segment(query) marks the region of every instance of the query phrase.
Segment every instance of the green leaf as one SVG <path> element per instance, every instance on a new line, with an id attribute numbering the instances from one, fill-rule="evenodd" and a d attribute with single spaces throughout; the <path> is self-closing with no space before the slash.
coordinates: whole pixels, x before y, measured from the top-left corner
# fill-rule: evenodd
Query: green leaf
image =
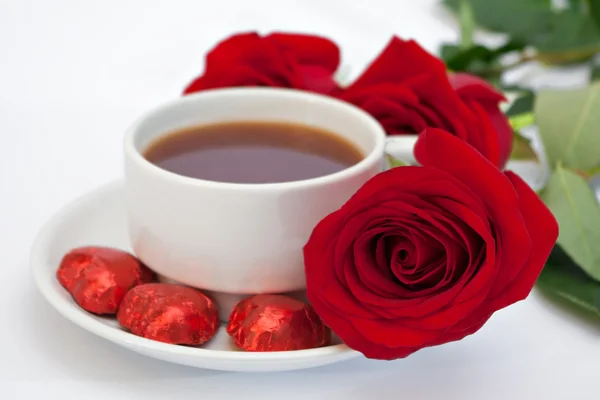
<path id="1" fill-rule="evenodd" d="M 560 13 L 556 13 L 551 19 L 551 26 L 547 33 L 535 39 L 532 43 L 538 50 L 537 59 L 543 63 L 552 64 L 560 64 L 577 62 L 589 59 L 600 51 L 600 31 L 591 16 L 583 14 L 577 11 L 568 10 Z"/>
<path id="2" fill-rule="evenodd" d="M 479 25 L 490 30 L 508 33 L 512 38 L 527 39 L 531 39 L 536 37 L 547 30 L 550 25 L 553 14 L 551 7 L 550 1 L 546 0 L 467 0 L 471 6 L 475 20 Z M 442 2 L 455 12 L 459 13 L 461 0 L 445 0 Z"/>
<path id="3" fill-rule="evenodd" d="M 521 135 L 518 131 L 514 131 L 512 147 L 510 159 L 515 160 L 528 160 L 539 161 L 538 156 L 532 147 L 529 140 Z"/>
<path id="4" fill-rule="evenodd" d="M 392 155 L 386 155 L 387 165 L 387 169 L 395 168 L 398 167 L 409 166 L 410 164 L 406 162 L 391 156 Z"/>
<path id="5" fill-rule="evenodd" d="M 566 0 L 566 8 L 579 11 L 586 11 L 587 9 L 587 4 L 585 3 L 589 0 Z"/>
<path id="6" fill-rule="evenodd" d="M 514 130 L 518 131 L 535 123 L 535 119 L 534 115 L 531 111 L 530 113 L 526 113 L 514 116 L 509 119 L 511 126 Z"/>
<path id="7" fill-rule="evenodd" d="M 441 45 L 440 52 L 440 56 L 445 63 L 448 64 L 448 61 L 453 59 L 455 57 L 462 52 L 461 46 L 452 44 L 445 43 Z"/>
<path id="8" fill-rule="evenodd" d="M 475 23 L 473 13 L 471 6 L 467 0 L 461 0 L 459 7 L 459 18 L 461 33 L 461 48 L 470 48 L 473 44 L 473 32 L 475 27 Z"/>
<path id="9" fill-rule="evenodd" d="M 519 51 L 523 50 L 526 46 L 525 42 L 521 40 L 517 40 L 513 38 L 495 50 L 494 49 L 494 53 L 498 56 L 507 54 L 512 52 Z"/>
<path id="10" fill-rule="evenodd" d="M 600 27 L 600 0 L 587 0 L 587 2 L 589 13 L 591 17 L 595 23 L 597 27 Z"/>
<path id="11" fill-rule="evenodd" d="M 600 50 L 600 30 L 595 21 L 595 9 L 591 10 L 591 3 L 598 3 L 600 0 L 590 0 L 590 13 L 581 11 L 580 7 L 570 7 L 559 12 L 552 9 L 550 0 L 502 0 L 495 1 L 485 0 L 444 0 L 445 4 L 456 12 L 460 13 L 460 5 L 462 1 L 469 1 L 476 23 L 487 29 L 508 34 L 512 39 L 521 41 L 528 45 L 534 46 L 538 51 L 537 57 L 539 61 L 549 64 L 561 64 L 577 62 L 589 59 Z"/>
<path id="12" fill-rule="evenodd" d="M 542 292 L 562 299 L 574 306 L 582 310 L 593 314 L 600 318 L 600 283 L 596 282 L 588 277 L 573 261 L 563 250 L 560 246 L 556 245 L 552 251 L 544 269 L 538 279 L 536 285 Z"/>
<path id="13" fill-rule="evenodd" d="M 586 88 L 566 90 L 547 90 L 539 92 L 536 97 L 535 106 L 535 116 L 549 161 L 551 165 L 561 162 L 571 168 L 588 170 L 600 165 L 600 81 Z"/>
<path id="14" fill-rule="evenodd" d="M 525 114 L 533 113 L 535 98 L 535 94 L 532 92 L 528 92 L 523 95 L 515 100 L 506 112 L 506 114 L 509 118 Z"/>
<path id="15" fill-rule="evenodd" d="M 500 57 L 506 54 L 522 50 L 524 47 L 524 43 L 516 41 L 510 41 L 500 47 L 495 49 L 491 49 L 481 45 L 474 45 L 468 48 L 464 48 L 458 45 L 446 44 L 442 45 L 440 53 L 441 57 L 444 61 L 449 69 L 453 71 L 462 71 L 484 76 L 489 79 L 491 74 L 499 77 L 503 69 L 499 61 Z"/>
<path id="16" fill-rule="evenodd" d="M 590 79 L 591 81 L 595 81 L 600 79 L 600 65 L 594 64 L 593 64 L 591 68 L 590 75 Z"/>
<path id="17" fill-rule="evenodd" d="M 592 169 L 584 172 L 580 170 L 580 174 L 584 175 L 589 180 L 592 187 L 596 187 L 600 186 L 600 166 L 597 167 Z"/>
<path id="18" fill-rule="evenodd" d="M 505 113 L 509 119 L 510 124 L 516 132 L 535 123 L 535 119 L 533 111 L 535 99 L 535 95 L 532 91 L 527 91 L 522 96 L 516 99 Z M 514 155 L 515 157 L 520 154 L 529 156 L 532 151 L 528 141 L 517 133 L 516 137 L 513 140 L 513 152 L 518 151 Z"/>
<path id="19" fill-rule="evenodd" d="M 586 179 L 576 172 L 564 168 L 560 163 L 551 176 L 542 194 L 542 198 L 556 218 L 559 224 L 559 237 L 557 242 L 568 255 L 593 279 L 600 281 L 600 228 L 600 208 L 594 192 Z"/>
<path id="20" fill-rule="evenodd" d="M 448 68 L 454 71 L 468 71 L 475 62 L 479 62 L 485 66 L 496 59 L 493 51 L 483 46 L 478 45 L 465 49 L 457 45 L 444 44 L 441 48 L 441 56 Z"/>
<path id="21" fill-rule="evenodd" d="M 531 89 L 517 85 L 513 84 L 503 84 L 501 87 L 502 91 L 507 92 L 515 92 L 522 96 L 528 94 L 533 93 Z"/>

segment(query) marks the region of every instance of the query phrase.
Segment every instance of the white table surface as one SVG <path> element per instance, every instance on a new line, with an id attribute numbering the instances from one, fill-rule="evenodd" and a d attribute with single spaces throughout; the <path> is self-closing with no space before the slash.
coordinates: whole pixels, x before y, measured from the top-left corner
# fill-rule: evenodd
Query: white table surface
<path id="1" fill-rule="evenodd" d="M 345 63 L 352 66 L 353 77 L 393 34 L 417 38 L 428 50 L 435 51 L 441 41 L 457 38 L 455 24 L 433 0 L 393 0 L 348 1 L 336 0 L 239 0 L 139 1 L 111 0 L 1 0 L 0 5 L 0 229 L 0 397 L 4 399 L 212 399 L 223 398 L 334 399 L 558 399 L 591 399 L 600 396 L 596 381 L 600 370 L 600 326 L 575 318 L 535 293 L 526 301 L 496 314 L 480 332 L 458 343 L 422 351 L 407 359 L 388 362 L 360 359 L 312 370 L 257 375 L 206 371 L 173 365 L 131 353 L 88 333 L 59 316 L 35 291 L 28 265 L 28 250 L 39 227 L 55 210 L 78 195 L 121 176 L 121 136 L 128 125 L 143 111 L 178 95 L 188 80 L 201 70 L 204 52 L 217 40 L 234 31 L 257 29 L 319 32 L 335 38 L 343 47 Z M 536 86 L 548 82 L 565 86 L 583 81 L 584 73 L 578 68 L 544 76 L 535 68 L 522 73 Z"/>

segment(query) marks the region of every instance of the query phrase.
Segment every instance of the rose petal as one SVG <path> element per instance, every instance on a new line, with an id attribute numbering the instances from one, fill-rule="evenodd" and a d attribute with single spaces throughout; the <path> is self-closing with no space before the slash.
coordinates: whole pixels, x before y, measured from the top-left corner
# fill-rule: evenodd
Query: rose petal
<path id="1" fill-rule="evenodd" d="M 455 284 L 461 280 L 472 281 L 478 281 L 472 278 L 473 273 L 480 269 L 477 261 L 481 262 L 480 254 L 485 251 L 487 247 L 495 248 L 495 242 L 486 216 L 474 213 L 472 209 L 451 199 L 438 198 L 437 201 L 439 205 L 447 210 L 450 215 L 455 217 L 452 219 L 448 218 L 447 223 L 455 228 L 457 234 L 462 239 L 461 243 L 467 246 L 467 250 L 465 254 L 469 259 L 459 259 L 456 261 L 465 263 L 463 267 L 458 269 L 463 273 L 452 273 L 452 282 Z M 437 216 L 438 218 L 447 216 L 442 214 Z"/>
<path id="2" fill-rule="evenodd" d="M 427 182 L 436 182 L 448 180 L 449 175 L 441 170 L 424 168 L 415 166 L 407 166 L 400 168 L 394 168 L 378 174 L 365 183 L 340 209 L 340 213 L 346 215 L 350 212 L 357 213 L 364 209 L 368 209 L 380 203 L 386 198 L 395 199 L 398 193 L 410 193 L 407 189 L 415 185 L 423 185 Z"/>
<path id="3" fill-rule="evenodd" d="M 435 127 L 447 130 L 453 134 L 464 140 L 470 137 L 470 126 L 475 126 L 477 120 L 474 115 L 466 106 L 447 83 L 446 78 L 430 76 L 428 80 L 422 80 L 407 82 L 404 84 L 419 96 L 420 104 L 425 104 L 435 111 L 443 123 Z"/>
<path id="4" fill-rule="evenodd" d="M 363 283 L 364 275 L 369 274 L 372 279 L 386 279 L 394 276 L 390 274 L 382 274 L 373 261 L 370 248 L 371 262 L 357 262 L 356 257 L 356 232 L 368 231 L 368 226 L 372 221 L 376 221 L 382 216 L 388 218 L 392 218 L 396 221 L 395 225 L 400 226 L 407 223 L 408 220 L 403 210 L 405 203 L 397 202 L 391 206 L 384 204 L 375 211 L 357 214 L 347 221 L 344 226 L 338 234 L 338 239 L 335 246 L 334 270 L 339 280 L 347 284 L 349 288 L 359 299 L 363 299 L 368 303 L 379 304 L 381 298 L 368 290 L 368 286 Z M 396 296 L 400 296 L 407 291 L 400 286 L 396 286 Z M 361 266 L 360 274 L 355 270 Z M 363 279 L 358 279 L 359 274 L 363 276 Z M 352 249 L 354 249 L 353 253 L 348 252 Z M 351 260 L 346 259 L 350 256 L 352 256 Z M 353 280 L 355 284 L 348 281 Z M 348 274 L 352 274 L 351 278 Z"/>
<path id="5" fill-rule="evenodd" d="M 525 299 L 533 287 L 558 237 L 559 228 L 556 219 L 534 191 L 517 175 L 509 171 L 505 174 L 513 185 L 517 193 L 520 208 L 532 242 L 532 249 L 528 259 L 522 269 L 507 282 L 495 282 L 494 297 L 491 307 L 497 309 L 502 308 L 517 301 Z"/>
<path id="6" fill-rule="evenodd" d="M 397 298 L 384 297 L 369 289 L 369 284 L 365 284 L 364 280 L 360 278 L 354 259 L 345 259 L 342 267 L 344 275 L 344 281 L 346 286 L 350 292 L 360 303 L 364 307 L 369 309 L 375 315 L 388 318 L 394 318 L 397 314 L 396 310 L 389 306 L 391 304 L 401 305 L 408 309 L 419 304 L 423 300 L 417 299 L 412 299 L 406 295 L 414 293 L 398 284 L 397 286 L 396 293 Z M 379 271 L 367 270 L 363 270 L 362 273 L 371 273 L 371 278 L 376 279 L 376 275 Z M 337 299 L 331 299 L 331 304 L 342 305 Z"/>
<path id="7" fill-rule="evenodd" d="M 480 101 L 487 101 L 494 102 L 497 104 L 506 100 L 505 96 L 499 92 L 491 85 L 486 81 L 476 76 L 465 73 L 451 73 L 448 77 L 452 86 L 461 98 L 474 99 Z"/>
<path id="8" fill-rule="evenodd" d="M 505 267 L 497 277 L 502 281 L 511 280 L 517 272 L 521 270 L 527 259 L 532 247 L 531 239 L 524 222 L 523 217 L 519 211 L 519 204 L 515 190 L 510 180 L 488 160 L 469 145 L 448 133 L 440 130 L 429 128 L 421 134 L 415 146 L 415 155 L 421 164 L 443 169 L 471 188 L 477 193 L 485 203 L 491 220 L 496 226 L 496 240 L 499 247 L 498 252 L 503 258 L 502 263 Z M 472 174 L 473 169 L 478 174 Z"/>
<path id="9" fill-rule="evenodd" d="M 391 135 L 396 134 L 419 133 L 429 125 L 427 123 L 419 113 L 410 108 L 406 108 L 401 104 L 388 99 L 384 97 L 377 97 L 373 96 L 368 100 L 360 105 L 362 109 L 368 112 L 374 117 L 379 120 L 385 120 L 386 116 L 390 116 L 390 121 L 385 126 L 386 132 Z"/>
<path id="10" fill-rule="evenodd" d="M 364 87 L 384 82 L 400 82 L 415 76 L 422 75 L 423 71 L 427 71 L 434 75 L 442 77 L 447 82 L 447 86 L 451 89 L 450 85 L 446 77 L 446 68 L 442 61 L 427 52 L 413 40 L 406 41 L 393 37 L 376 59 L 370 65 L 352 85 L 357 88 Z"/>
<path id="11" fill-rule="evenodd" d="M 304 82 L 304 87 L 308 90 L 318 93 L 329 95 L 335 95 L 341 89 L 328 70 L 319 66 L 307 66 L 299 65 L 298 70 L 301 75 Z"/>
<path id="12" fill-rule="evenodd" d="M 490 134 L 483 132 L 480 133 L 481 136 L 487 135 L 497 139 L 498 153 L 497 165 L 502 168 L 506 163 L 510 156 L 512 145 L 513 131 L 508 120 L 499 107 L 500 102 L 506 101 L 505 97 L 493 87 L 484 80 L 469 74 L 461 73 L 456 73 L 448 75 L 450 82 L 458 94 L 465 103 L 469 105 L 477 103 L 482 107 L 490 122 L 494 129 L 494 134 Z"/>
<path id="13" fill-rule="evenodd" d="M 206 54 L 206 59 L 207 69 L 209 65 L 225 64 L 236 58 L 241 54 L 245 54 L 248 48 L 252 47 L 262 39 L 259 34 L 255 32 L 244 32 L 228 37 L 220 42 L 210 51 Z"/>
<path id="14" fill-rule="evenodd" d="M 297 35 L 275 34 L 262 37 L 255 32 L 251 32 L 231 36 L 219 43 L 207 54 L 204 74 L 195 80 L 184 90 L 184 94 L 214 88 L 238 86 L 263 86 L 286 87 L 305 90 L 311 90 L 319 93 L 337 95 L 341 89 L 333 78 L 333 73 L 339 63 L 339 50 L 335 44 L 327 39 L 309 35 Z"/>
<path id="15" fill-rule="evenodd" d="M 440 59 L 430 54 L 414 41 L 404 41 L 394 36 L 380 54 L 354 83 L 347 89 L 350 91 L 384 83 L 390 83 L 401 84 L 411 89 L 419 97 L 419 102 L 429 105 L 439 115 L 447 122 L 436 126 L 450 129 L 461 138 L 467 137 L 466 127 L 473 122 L 473 116 L 451 86 L 446 73 L 446 67 Z"/>
<path id="16" fill-rule="evenodd" d="M 413 307 L 410 314 L 399 313 L 400 310 L 396 309 L 397 315 L 409 316 L 414 318 L 419 317 L 419 318 L 431 315 L 435 316 L 436 313 L 441 313 L 443 308 L 451 304 L 453 307 L 459 304 L 469 302 L 471 309 L 480 303 L 481 299 L 486 296 L 489 291 L 493 278 L 496 273 L 496 256 L 493 238 L 485 223 L 479 219 L 480 217 L 473 214 L 469 215 L 465 215 L 465 222 L 476 232 L 480 235 L 483 241 L 487 246 L 486 250 L 473 255 L 468 264 L 470 270 L 459 276 L 453 284 L 448 286 L 445 290 L 427 298 L 417 307 Z M 482 253 L 486 259 L 481 259 Z M 420 319 L 417 325 L 422 323 Z M 476 270 L 477 274 L 473 275 Z"/>
<path id="17" fill-rule="evenodd" d="M 444 335 L 440 336 L 438 339 L 428 343 L 428 346 L 436 346 L 452 342 L 461 340 L 466 337 L 478 331 L 487 321 L 491 315 L 488 314 L 483 317 L 477 317 L 477 322 L 469 321 L 468 325 L 462 325 L 459 327 L 455 326 L 445 331 Z M 470 316 L 466 317 L 470 319 Z"/>
<path id="18" fill-rule="evenodd" d="M 387 256 L 379 255 L 375 260 L 372 255 L 373 243 L 376 240 L 377 253 L 382 252 L 386 249 L 378 250 L 384 246 L 386 236 L 402 234 L 400 229 L 392 230 L 384 228 L 370 230 L 360 236 L 354 244 L 353 251 L 355 267 L 360 280 L 375 295 L 385 298 L 392 299 L 398 296 L 401 289 L 395 281 L 390 268 L 389 260 L 385 260 L 380 264 L 378 258 Z"/>
<path id="19" fill-rule="evenodd" d="M 334 282 L 331 282 L 331 284 L 326 286 L 322 289 L 323 293 L 327 293 L 329 295 L 322 300 L 329 305 L 327 306 L 335 310 L 342 310 L 345 315 L 349 317 L 351 316 L 358 319 L 369 319 L 381 317 L 390 317 L 392 314 L 386 313 L 379 315 L 364 303 L 358 300 L 354 294 L 348 291 L 345 287 Z M 307 296 L 312 305 L 312 299 L 319 294 L 312 292 L 311 295 L 307 289 Z"/>
<path id="20" fill-rule="evenodd" d="M 262 73 L 251 67 L 246 65 L 233 65 L 216 73 L 202 75 L 190 83 L 183 93 L 187 94 L 192 93 L 197 91 L 236 86 L 258 86 L 287 87 L 290 83 L 282 81 L 276 81 L 274 76 Z"/>
<path id="21" fill-rule="evenodd" d="M 396 103 L 407 106 L 407 105 L 418 106 L 420 102 L 419 97 L 412 91 L 404 85 L 385 82 L 380 84 L 375 84 L 367 87 L 357 88 L 353 85 L 346 89 L 340 96 L 342 100 L 350 102 L 354 104 L 361 104 L 373 97 L 373 96 L 384 97 L 389 100 Z"/>
<path id="22" fill-rule="evenodd" d="M 394 299 L 385 298 L 372 294 L 359 278 L 352 261 L 344 260 L 344 264 L 337 268 L 339 273 L 345 274 L 343 280 L 353 294 L 366 306 L 368 305 L 371 309 L 380 314 L 400 316 L 421 316 L 429 314 L 438 308 L 446 304 L 460 292 L 461 285 L 449 289 L 445 292 L 431 298 L 425 297 L 425 293 L 421 293 L 421 299 L 410 300 L 410 298 L 402 297 L 404 292 L 399 286 L 398 293 L 398 297 Z M 437 223 L 428 213 L 418 208 L 414 208 L 411 204 L 401 203 L 394 207 L 384 204 L 380 205 L 376 210 L 372 210 L 371 213 L 365 212 L 361 220 L 357 219 L 357 225 L 352 226 L 349 224 L 345 225 L 346 232 L 340 233 L 340 237 L 345 234 L 345 240 L 351 240 L 352 235 L 351 232 L 354 232 L 365 224 L 369 216 L 374 216 L 378 213 L 390 215 L 390 211 L 393 212 L 398 209 L 406 211 L 408 213 L 415 213 L 425 221 L 430 221 Z M 385 311 L 376 310 L 377 306 L 385 309 Z M 470 277 L 465 277 L 466 282 Z M 436 291 L 433 287 L 431 291 Z M 491 253 L 493 255 L 493 249 Z"/>
<path id="23" fill-rule="evenodd" d="M 498 167 L 503 169 L 509 159 L 512 150 L 512 146 L 514 133 L 509 121 L 505 115 L 496 104 L 488 102 L 481 101 L 480 104 L 485 111 L 495 131 L 498 140 L 499 152 Z"/>
<path id="24" fill-rule="evenodd" d="M 323 67 L 331 74 L 337 70 L 340 62 L 340 51 L 337 45 L 332 41 L 323 37 L 312 35 L 277 33 L 273 33 L 266 36 L 265 39 L 272 40 L 287 50 L 294 54 L 299 63 L 306 65 L 311 65 Z"/>
<path id="25" fill-rule="evenodd" d="M 478 102 L 468 102 L 471 109 L 478 118 L 480 129 L 469 136 L 467 142 L 471 144 L 485 157 L 496 166 L 500 166 L 500 155 L 499 136 L 491 122 L 484 108 Z"/>
<path id="26" fill-rule="evenodd" d="M 353 324 L 355 329 L 367 340 L 374 343 L 384 344 L 390 347 L 418 347 L 437 339 L 440 335 L 440 332 L 430 330 L 415 328 L 417 327 L 410 328 L 403 326 L 402 320 L 379 319 L 375 320 L 371 319 L 357 320 L 353 319 L 349 321 Z"/>
<path id="27" fill-rule="evenodd" d="M 309 299 L 314 308 L 319 310 L 319 315 L 327 326 L 335 326 L 338 328 L 336 332 L 340 339 L 350 347 L 354 349 L 359 349 L 366 357 L 378 359 L 392 359 L 400 357 L 406 357 L 418 349 L 405 347 L 399 348 L 394 348 L 367 341 L 362 334 L 357 331 L 351 322 L 352 318 L 350 318 L 345 313 L 340 314 L 334 309 L 330 308 L 328 304 L 322 301 L 318 293 L 314 293 Z"/>

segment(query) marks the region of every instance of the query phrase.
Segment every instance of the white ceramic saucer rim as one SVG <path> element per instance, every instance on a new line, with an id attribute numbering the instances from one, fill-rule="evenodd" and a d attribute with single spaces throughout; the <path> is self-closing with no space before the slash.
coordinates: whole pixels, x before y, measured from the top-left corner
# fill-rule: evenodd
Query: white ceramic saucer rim
<path id="1" fill-rule="evenodd" d="M 78 208 L 100 196 L 105 192 L 114 191 L 117 186 L 122 186 L 123 182 L 118 180 L 102 186 L 82 195 L 64 206 L 45 223 L 35 238 L 31 251 L 30 264 L 34 279 L 39 290 L 49 303 L 61 314 L 72 322 L 96 335 L 121 345 L 126 344 L 144 350 L 165 352 L 173 355 L 194 356 L 204 359 L 211 359 L 223 361 L 249 361 L 272 362 L 308 359 L 328 358 L 335 355 L 338 361 L 355 357 L 361 354 L 343 344 L 339 344 L 313 349 L 277 352 L 251 352 L 215 350 L 184 346 L 173 345 L 146 339 L 107 325 L 100 322 L 59 293 L 49 280 L 45 278 L 44 273 L 52 266 L 47 266 L 43 256 L 48 253 L 52 237 L 57 231 L 63 220 L 68 216 L 72 209 Z"/>

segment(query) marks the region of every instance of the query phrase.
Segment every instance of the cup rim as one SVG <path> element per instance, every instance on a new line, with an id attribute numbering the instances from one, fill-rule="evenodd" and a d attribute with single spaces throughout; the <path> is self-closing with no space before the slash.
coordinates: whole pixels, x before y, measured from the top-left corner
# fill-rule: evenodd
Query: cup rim
<path id="1" fill-rule="evenodd" d="M 195 186 L 212 187 L 220 189 L 249 190 L 267 190 L 295 188 L 307 188 L 334 182 L 359 174 L 369 169 L 374 163 L 379 161 L 384 153 L 386 135 L 383 128 L 376 119 L 366 112 L 350 103 L 328 96 L 311 92 L 286 88 L 258 87 L 234 87 L 207 90 L 183 96 L 157 106 L 141 115 L 127 130 L 124 137 L 124 155 L 149 173 L 158 175 L 159 177 L 183 184 Z M 375 140 L 372 150 L 357 163 L 334 173 L 313 178 L 291 181 L 267 183 L 246 183 L 224 182 L 200 179 L 181 175 L 161 168 L 147 160 L 135 146 L 135 141 L 142 123 L 155 114 L 179 105 L 192 102 L 201 97 L 210 99 L 223 96 L 235 98 L 241 96 L 273 96 L 321 103 L 328 107 L 333 107 L 345 112 L 364 123 L 365 127 L 370 130 Z"/>

